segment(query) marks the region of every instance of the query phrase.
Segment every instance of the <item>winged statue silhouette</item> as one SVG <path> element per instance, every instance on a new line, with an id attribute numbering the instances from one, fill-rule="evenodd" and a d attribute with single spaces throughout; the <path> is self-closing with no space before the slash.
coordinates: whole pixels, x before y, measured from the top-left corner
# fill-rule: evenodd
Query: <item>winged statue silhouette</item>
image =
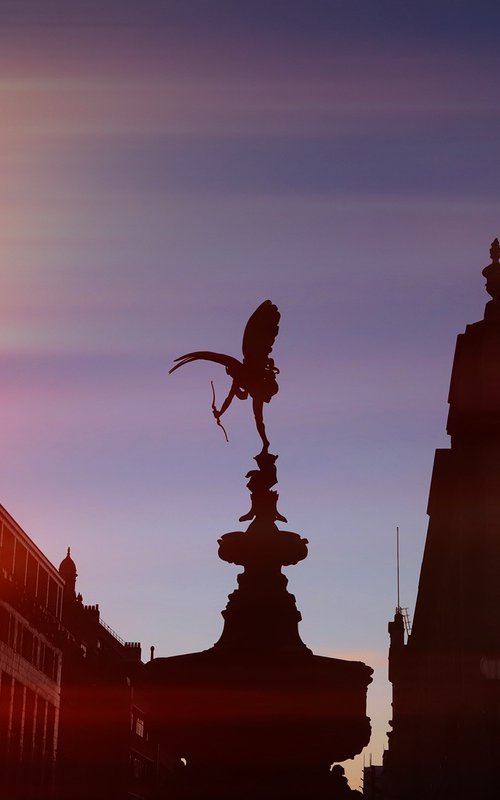
<path id="1" fill-rule="evenodd" d="M 220 426 L 220 418 L 229 407 L 234 397 L 243 400 L 251 397 L 256 426 L 263 444 L 262 452 L 268 453 L 270 441 L 267 439 L 263 417 L 263 407 L 279 390 L 276 376 L 279 372 L 270 354 L 279 329 L 280 314 L 276 306 L 269 300 L 265 300 L 254 312 L 249 319 L 244 330 L 242 345 L 243 361 L 229 355 L 208 351 L 198 351 L 186 354 L 174 360 L 175 366 L 170 370 L 169 374 L 188 363 L 198 360 L 211 361 L 225 366 L 227 374 L 232 378 L 232 385 L 219 411 L 215 405 L 215 398 L 212 407 L 214 416 Z"/>

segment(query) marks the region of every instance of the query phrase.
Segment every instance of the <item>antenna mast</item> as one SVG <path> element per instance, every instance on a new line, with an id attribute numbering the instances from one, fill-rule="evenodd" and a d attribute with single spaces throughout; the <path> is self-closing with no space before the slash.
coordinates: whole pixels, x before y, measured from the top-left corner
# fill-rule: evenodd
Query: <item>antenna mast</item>
<path id="1" fill-rule="evenodd" d="M 397 571 L 397 602 L 396 613 L 402 615 L 403 621 L 407 636 L 411 635 L 411 623 L 408 608 L 402 608 L 400 604 L 400 558 L 399 535 L 399 525 L 396 528 L 396 557 L 397 565 L 396 563 Z"/>
<path id="2" fill-rule="evenodd" d="M 396 529 L 397 561 L 397 610 L 398 614 L 401 610 L 400 603 L 400 566 L 399 543 L 399 525 Z"/>

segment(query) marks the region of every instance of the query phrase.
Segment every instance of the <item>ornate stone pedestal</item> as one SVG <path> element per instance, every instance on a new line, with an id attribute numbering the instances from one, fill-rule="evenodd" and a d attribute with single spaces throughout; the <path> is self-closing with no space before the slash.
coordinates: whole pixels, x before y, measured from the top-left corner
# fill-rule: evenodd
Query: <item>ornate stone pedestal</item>
<path id="1" fill-rule="evenodd" d="M 345 797 L 351 794 L 337 771 L 329 771 L 332 763 L 354 757 L 370 741 L 370 725 L 366 713 L 366 691 L 372 670 L 364 664 L 314 655 L 299 638 L 298 625 L 301 618 L 281 567 L 295 564 L 307 556 L 307 541 L 297 534 L 279 530 L 274 523 L 283 516 L 276 510 L 277 494 L 270 489 L 276 482 L 275 456 L 263 452 L 256 459 L 260 468 L 248 474 L 253 506 L 244 519 L 254 518 L 247 530 L 227 533 L 219 541 L 219 555 L 223 560 L 245 567 L 223 613 L 225 624 L 219 642 L 204 652 L 154 660 L 145 665 L 142 702 L 166 752 L 171 754 L 174 786 L 167 787 L 174 796 L 196 800 L 276 800 L 281 797 L 290 800 Z"/>

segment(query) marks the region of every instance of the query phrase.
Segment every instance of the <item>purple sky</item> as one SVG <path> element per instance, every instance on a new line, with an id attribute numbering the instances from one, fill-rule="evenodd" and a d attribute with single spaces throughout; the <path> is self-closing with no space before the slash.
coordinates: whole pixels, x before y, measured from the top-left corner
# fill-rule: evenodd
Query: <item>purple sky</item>
<path id="1" fill-rule="evenodd" d="M 259 302 L 270 297 L 283 314 L 275 352 L 281 391 L 265 412 L 273 450 L 279 453 L 280 507 L 293 529 L 310 539 L 310 558 L 286 572 L 303 616 L 302 637 L 316 652 L 362 659 L 378 669 L 369 700 L 376 734 L 368 750 L 379 760 L 390 714 L 386 679 L 387 623 L 395 608 L 395 525 L 401 526 L 402 601 L 413 609 L 427 520 L 425 512 L 434 448 L 445 445 L 446 398 L 456 333 L 481 316 L 486 299 L 481 274 L 492 238 L 500 233 L 499 154 L 500 6 L 496 3 L 451 1 L 409 3 L 362 0 L 235 2 L 28 2 L 3 0 L 0 11 L 1 110 L 0 191 L 2 272 L 0 345 L 3 409 L 0 435 L 2 502 L 56 565 L 71 544 L 85 601 L 100 603 L 103 618 L 124 637 L 164 655 L 207 648 L 219 637 L 227 594 L 234 588 L 237 571 L 217 559 L 216 541 L 249 506 L 243 478 L 259 448 L 248 403 L 234 403 L 224 420 L 231 442 L 227 446 L 210 413 L 210 379 L 214 379 L 220 403 L 228 386 L 224 370 L 196 364 L 168 378 L 173 357 L 200 347 L 239 355 L 244 323 Z"/>

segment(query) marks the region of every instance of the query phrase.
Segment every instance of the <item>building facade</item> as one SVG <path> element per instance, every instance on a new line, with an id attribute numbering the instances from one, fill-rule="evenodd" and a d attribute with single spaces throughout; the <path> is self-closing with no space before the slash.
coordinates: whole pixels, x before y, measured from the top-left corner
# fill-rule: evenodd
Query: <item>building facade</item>
<path id="1" fill-rule="evenodd" d="M 99 605 L 85 605 L 80 594 L 76 593 L 77 570 L 68 548 L 68 554 L 59 567 L 59 572 L 64 581 L 62 612 L 65 640 L 62 646 L 61 705 L 59 724 L 59 744 L 56 768 L 56 800 L 65 800 L 70 797 L 74 800 L 101 800 L 135 798 L 143 800 L 150 795 L 156 775 L 156 749 L 150 739 L 145 715 L 135 701 L 134 683 L 142 666 L 140 644 L 136 642 L 125 642 L 101 619 Z"/>
<path id="2" fill-rule="evenodd" d="M 390 625 L 389 677 L 393 685 L 393 717 L 388 749 L 384 761 L 385 797 L 397 800 L 465 800 L 474 797 L 489 800 L 499 797 L 498 766 L 500 760 L 500 280 L 500 245 L 496 239 L 490 250 L 492 261 L 483 271 L 492 300 L 486 306 L 484 319 L 468 327 L 458 336 L 449 395 L 450 406 L 447 429 L 452 447 L 436 451 L 428 507 L 429 523 L 412 630 L 406 641 L 401 608 Z"/>
<path id="3" fill-rule="evenodd" d="M 147 719 L 136 699 L 135 682 L 142 667 L 140 643 L 123 641 L 102 619 L 98 605 L 85 605 L 82 596 L 76 593 L 77 569 L 69 551 L 57 569 L 5 509 L 0 505 L 0 797 L 13 800 L 145 800 L 154 796 L 156 785 L 165 778 L 161 753 L 151 735 Z"/>
<path id="4" fill-rule="evenodd" d="M 61 621 L 64 581 L 56 569 L 4 508 L 0 506 L 0 793 L 1 797 L 30 799 L 50 797 L 53 791 L 55 758 L 60 707 L 62 651 L 60 645 Z"/>

